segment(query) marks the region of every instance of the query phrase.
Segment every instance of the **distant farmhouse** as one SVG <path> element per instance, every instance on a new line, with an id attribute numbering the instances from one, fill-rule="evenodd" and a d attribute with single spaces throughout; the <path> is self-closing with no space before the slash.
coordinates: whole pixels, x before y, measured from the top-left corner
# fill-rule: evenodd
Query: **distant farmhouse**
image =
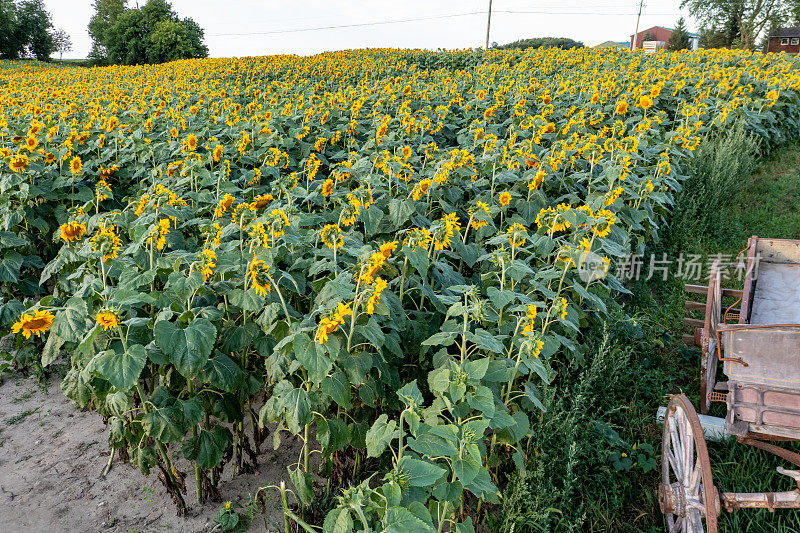
<path id="1" fill-rule="evenodd" d="M 630 43 L 626 41 L 606 41 L 593 47 L 596 48 L 613 48 L 630 49 Z"/>
<path id="2" fill-rule="evenodd" d="M 794 54 L 800 53 L 800 27 L 789 27 L 787 28 L 778 28 L 772 31 L 769 37 L 768 44 L 768 52 L 778 53 L 783 52 Z"/>
<path id="3" fill-rule="evenodd" d="M 627 46 L 631 51 L 639 48 L 645 48 L 645 50 L 662 48 L 665 46 L 674 30 L 675 29 L 658 26 L 655 26 L 639 32 L 635 35 L 631 35 Z M 699 35 L 693 33 L 689 33 L 690 42 L 692 51 L 699 49 Z M 654 43 L 656 44 L 645 45 L 645 38 L 649 33 L 650 39 L 649 43 Z"/>

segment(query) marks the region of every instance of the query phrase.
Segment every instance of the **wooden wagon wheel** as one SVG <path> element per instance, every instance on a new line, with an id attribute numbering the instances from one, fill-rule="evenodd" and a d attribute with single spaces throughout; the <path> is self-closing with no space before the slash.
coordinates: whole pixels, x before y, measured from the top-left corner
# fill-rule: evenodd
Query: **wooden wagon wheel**
<path id="1" fill-rule="evenodd" d="M 718 325 L 722 322 L 722 291 L 720 283 L 720 260 L 714 260 L 709 277 L 709 284 L 707 293 L 704 324 L 701 334 L 701 343 L 700 408 L 701 413 L 707 414 L 710 408 L 711 402 L 709 397 L 715 386 L 718 361 L 716 343 L 716 333 Z"/>
<path id="2" fill-rule="evenodd" d="M 668 531 L 673 532 L 690 533 L 717 532 L 717 517 L 720 509 L 718 493 L 714 486 L 705 439 L 697 414 L 688 398 L 681 394 L 672 397 L 665 413 L 662 446 L 662 479 L 658 491 L 660 508 L 665 517 Z"/>

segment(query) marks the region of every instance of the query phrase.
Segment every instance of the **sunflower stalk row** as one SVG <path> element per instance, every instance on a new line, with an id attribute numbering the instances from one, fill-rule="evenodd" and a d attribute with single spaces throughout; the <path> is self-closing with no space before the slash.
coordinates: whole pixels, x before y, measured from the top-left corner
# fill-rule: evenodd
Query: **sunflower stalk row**
<path id="1" fill-rule="evenodd" d="M 166 65 L 83 69 L 10 63 L 0 70 L 1 327 L 15 333 L 15 359 L 48 366 L 61 357 L 69 366 L 60 388 L 78 405 L 106 418 L 113 455 L 147 473 L 157 467 L 180 512 L 186 512 L 184 464 L 191 464 L 198 505 L 225 493 L 224 473 L 252 472 L 264 447 L 280 448 L 292 434 L 302 445 L 298 459 L 264 491 L 279 490 L 288 521 L 318 524 L 328 531 L 468 531 L 499 503 L 507 479 L 536 459 L 528 444 L 531 417 L 547 416 L 539 397 L 563 361 L 584 359 L 582 332 L 605 318 L 607 301 L 625 290 L 611 265 L 658 236 L 682 179 L 680 170 L 699 144 L 742 123 L 767 149 L 798 132 L 798 74 L 789 58 L 738 51 L 638 54 L 614 50 L 442 51 L 362 50 L 317 55 L 180 61 Z"/>

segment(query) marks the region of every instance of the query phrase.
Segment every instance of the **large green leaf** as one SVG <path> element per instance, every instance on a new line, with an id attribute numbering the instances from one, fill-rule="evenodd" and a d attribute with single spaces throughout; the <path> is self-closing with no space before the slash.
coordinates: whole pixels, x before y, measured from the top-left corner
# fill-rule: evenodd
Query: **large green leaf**
<path id="1" fill-rule="evenodd" d="M 319 383 L 325 378 L 332 367 L 330 359 L 324 355 L 322 348 L 319 344 L 315 342 L 305 333 L 301 333 L 296 335 L 293 342 L 293 346 L 296 358 L 307 371 L 309 379 L 315 383 Z"/>
<path id="2" fill-rule="evenodd" d="M 196 461 L 198 466 L 203 469 L 209 469 L 218 465 L 222 459 L 227 448 L 230 438 L 230 433 L 224 426 L 217 425 L 210 431 L 202 429 L 197 436 L 191 438 L 184 442 L 182 449 L 183 454 L 187 459 Z"/>
<path id="3" fill-rule="evenodd" d="M 52 330 L 57 335 L 66 341 L 79 342 L 82 340 L 86 330 L 86 320 L 88 312 L 85 301 L 79 297 L 73 297 L 66 301 L 64 309 L 57 313 L 53 322 Z"/>
<path id="4" fill-rule="evenodd" d="M 65 341 L 54 332 L 51 331 L 46 342 L 41 355 L 41 362 L 43 367 L 47 366 L 55 360 L 58 356 L 61 348 Z"/>
<path id="5" fill-rule="evenodd" d="M 367 433 L 366 438 L 367 453 L 369 457 L 376 457 L 380 456 L 391 442 L 393 438 L 396 424 L 394 420 L 388 420 L 387 414 L 381 414 Z"/>
<path id="6" fill-rule="evenodd" d="M 244 378 L 244 373 L 236 362 L 225 354 L 219 354 L 214 357 L 209 359 L 202 371 L 202 376 L 204 380 L 210 383 L 214 386 L 228 392 L 233 392 L 239 388 Z"/>
<path id="7" fill-rule="evenodd" d="M 129 346 L 127 351 L 123 353 L 119 353 L 113 350 L 107 350 L 98 356 L 94 362 L 94 368 L 116 388 L 121 391 L 127 391 L 136 383 L 145 365 L 147 358 L 145 347 L 139 344 Z"/>
<path id="8" fill-rule="evenodd" d="M 289 430 L 298 435 L 302 428 L 313 420 L 310 401 L 306 391 L 301 388 L 294 388 L 286 393 L 283 401 L 286 411 L 286 420 Z"/>
<path id="9" fill-rule="evenodd" d="M 418 487 L 430 487 L 446 473 L 445 469 L 429 462 L 405 456 L 400 459 L 396 467 L 402 470 L 406 476 L 407 482 L 409 486 Z"/>
<path id="10" fill-rule="evenodd" d="M 167 355 L 181 374 L 188 378 L 196 377 L 200 371 L 205 365 L 211 353 L 216 337 L 216 328 L 210 321 L 204 318 L 196 318 L 184 329 L 177 328 L 174 323 L 167 321 L 158 321 L 154 328 L 154 335 L 157 346 Z"/>
<path id="11" fill-rule="evenodd" d="M 23 263 L 23 257 L 20 253 L 13 251 L 4 251 L 3 254 L 2 259 L 0 259 L 0 282 L 5 282 L 16 283 L 19 279 L 20 270 Z"/>
<path id="12" fill-rule="evenodd" d="M 407 509 L 400 507 L 392 507 L 387 510 L 383 520 L 384 528 L 384 533 L 426 533 L 436 531 L 434 528 L 416 516 Z"/>

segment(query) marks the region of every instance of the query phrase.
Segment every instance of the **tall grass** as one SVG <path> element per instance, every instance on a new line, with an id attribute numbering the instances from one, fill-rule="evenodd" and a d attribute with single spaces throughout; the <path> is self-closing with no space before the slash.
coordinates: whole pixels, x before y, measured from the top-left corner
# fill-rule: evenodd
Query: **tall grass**
<path id="1" fill-rule="evenodd" d="M 669 244 L 680 249 L 684 243 L 696 243 L 700 245 L 708 241 L 718 241 L 724 231 L 725 213 L 732 203 L 738 200 L 750 181 L 750 177 L 758 164 L 759 146 L 756 139 L 740 125 L 716 138 L 702 143 L 687 162 L 685 171 L 688 177 L 683 183 L 683 190 L 677 195 L 676 203 L 667 235 Z"/>

